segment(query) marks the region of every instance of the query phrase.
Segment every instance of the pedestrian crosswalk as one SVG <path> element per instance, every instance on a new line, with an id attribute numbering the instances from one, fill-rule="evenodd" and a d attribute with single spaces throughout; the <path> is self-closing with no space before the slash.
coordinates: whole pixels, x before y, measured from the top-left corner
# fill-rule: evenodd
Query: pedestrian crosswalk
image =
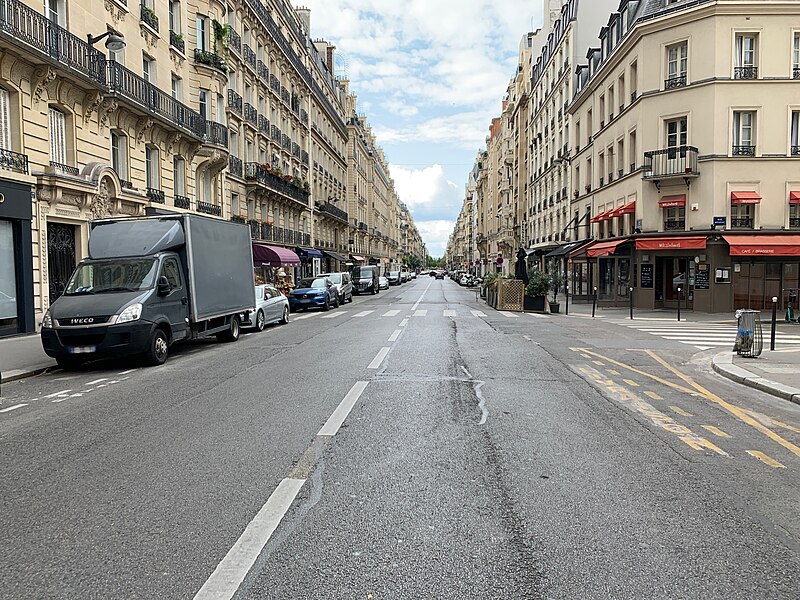
<path id="1" fill-rule="evenodd" d="M 372 316 L 376 318 L 411 317 L 421 318 L 426 317 L 443 317 L 452 318 L 475 317 L 484 319 L 496 314 L 504 319 L 517 319 L 526 314 L 507 311 L 490 311 L 489 315 L 484 311 L 472 309 L 465 306 L 450 307 L 446 308 L 420 308 L 403 310 L 397 309 L 388 310 L 384 312 L 372 310 L 365 310 L 357 312 L 345 309 L 340 309 L 328 312 L 314 312 L 293 316 L 291 320 L 298 321 L 313 318 L 328 320 L 335 319 L 354 319 Z M 538 315 L 525 315 L 529 317 Z"/>
<path id="2" fill-rule="evenodd" d="M 737 326 L 735 322 L 719 322 L 653 321 L 649 320 L 633 321 L 614 319 L 609 322 L 668 340 L 676 341 L 696 348 L 700 350 L 707 350 L 715 348 L 733 348 L 737 333 Z M 793 345 L 800 345 L 800 326 L 796 334 L 789 331 L 776 331 L 776 345 L 780 346 Z M 768 343 L 770 332 L 768 323 L 763 325 L 764 344 Z"/>

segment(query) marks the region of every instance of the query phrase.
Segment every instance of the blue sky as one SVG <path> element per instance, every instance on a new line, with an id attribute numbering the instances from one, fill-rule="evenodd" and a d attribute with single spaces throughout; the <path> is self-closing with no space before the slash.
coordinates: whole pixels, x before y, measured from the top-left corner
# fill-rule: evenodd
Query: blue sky
<path id="1" fill-rule="evenodd" d="M 491 118 L 499 115 L 501 102 L 509 81 L 516 71 L 519 44 L 523 35 L 541 24 L 542 0 L 406 0 L 397 3 L 386 0 L 302 0 L 311 11 L 311 38 L 324 38 L 336 46 L 340 66 L 351 80 L 351 91 L 358 95 L 359 103 L 386 154 L 399 196 L 409 206 L 431 256 L 441 256 L 465 195 L 465 185 L 477 151 L 483 147 Z"/>

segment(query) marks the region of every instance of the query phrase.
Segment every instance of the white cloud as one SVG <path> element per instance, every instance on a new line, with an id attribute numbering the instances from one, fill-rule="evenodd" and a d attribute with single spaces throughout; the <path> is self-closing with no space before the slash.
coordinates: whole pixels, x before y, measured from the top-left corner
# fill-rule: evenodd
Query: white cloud
<path id="1" fill-rule="evenodd" d="M 413 105 L 410 105 L 399 99 L 391 99 L 393 100 L 388 100 L 383 103 L 383 107 L 388 111 L 394 114 L 396 114 L 402 117 L 413 117 L 419 112 L 417 107 Z"/>
<path id="2" fill-rule="evenodd" d="M 428 254 L 434 258 L 438 258 L 444 256 L 445 251 L 449 237 L 454 227 L 454 221 L 446 220 L 434 220 L 430 221 L 420 221 L 415 223 L 420 234 L 426 245 Z"/>
<path id="3" fill-rule="evenodd" d="M 422 169 L 407 169 L 390 163 L 389 167 L 400 200 L 408 206 L 415 220 L 436 220 L 453 215 L 459 211 L 463 200 L 463 192 L 457 184 L 447 179 L 441 165 L 435 164 Z"/>

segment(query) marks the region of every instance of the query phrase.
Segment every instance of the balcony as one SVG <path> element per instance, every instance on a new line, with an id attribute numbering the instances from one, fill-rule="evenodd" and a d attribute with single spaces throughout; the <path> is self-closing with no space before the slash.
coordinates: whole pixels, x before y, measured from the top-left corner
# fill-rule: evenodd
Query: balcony
<path id="1" fill-rule="evenodd" d="M 269 76 L 269 71 L 267 65 L 261 60 L 257 60 L 257 75 L 265 80 L 267 80 Z"/>
<path id="2" fill-rule="evenodd" d="M 800 217 L 790 217 L 789 222 L 790 229 L 791 228 L 800 228 Z"/>
<path id="3" fill-rule="evenodd" d="M 293 142 L 292 145 L 291 151 L 293 156 L 299 159 L 301 158 L 301 151 L 300 146 L 296 143 Z"/>
<path id="4" fill-rule="evenodd" d="M 0 149 L 0 169 L 12 171 L 25 174 L 28 174 L 29 170 L 28 163 L 28 156 L 8 150 Z"/>
<path id="5" fill-rule="evenodd" d="M 271 139 L 277 143 L 280 143 L 282 133 L 279 128 L 275 125 L 271 125 Z"/>
<path id="6" fill-rule="evenodd" d="M 228 71 L 226 63 L 223 57 L 222 57 L 216 53 L 196 48 L 194 53 L 195 59 L 195 63 L 211 67 L 216 69 L 226 74 Z"/>
<path id="7" fill-rule="evenodd" d="M 184 196 L 178 195 L 174 195 L 174 205 L 176 208 L 187 209 L 187 210 L 191 208 L 191 202 L 190 198 Z"/>
<path id="8" fill-rule="evenodd" d="M 281 146 L 288 151 L 292 150 L 291 149 L 291 141 L 290 137 L 286 134 L 282 134 L 281 137 Z"/>
<path id="9" fill-rule="evenodd" d="M 197 211 L 201 213 L 208 214 L 214 216 L 221 216 L 221 207 L 217 205 L 210 203 L 202 201 L 197 201 Z"/>
<path id="10" fill-rule="evenodd" d="M 263 165 L 256 163 L 245 163 L 244 176 L 248 182 L 254 182 L 272 191 L 289 197 L 307 206 L 309 198 L 309 192 L 297 186 L 291 179 L 287 180 L 285 177 L 274 174 Z"/>
<path id="11" fill-rule="evenodd" d="M 671 220 L 664 220 L 664 231 L 668 231 L 685 230 L 685 219 L 675 219 Z"/>
<path id="12" fill-rule="evenodd" d="M 257 127 L 257 122 L 258 114 L 256 108 L 248 103 L 244 103 L 244 117 L 245 121 L 252 125 L 253 127 Z"/>
<path id="13" fill-rule="evenodd" d="M 229 155 L 229 174 L 233 176 L 242 177 L 243 175 L 243 163 L 241 159 L 233 155 Z"/>
<path id="14" fill-rule="evenodd" d="M 738 156 L 755 157 L 755 146 L 749 145 L 737 145 L 732 147 L 732 156 Z"/>
<path id="15" fill-rule="evenodd" d="M 258 117 L 258 127 L 259 131 L 263 133 L 268 137 L 270 133 L 270 123 L 268 119 L 263 115 L 259 114 Z"/>
<path id="16" fill-rule="evenodd" d="M 696 147 L 688 146 L 680 146 L 669 148 L 644 152 L 643 179 L 656 181 L 677 177 L 686 179 L 699 176 L 697 159 L 698 151 Z"/>
<path id="17" fill-rule="evenodd" d="M 746 216 L 748 217 L 735 217 L 731 218 L 731 228 L 749 229 L 753 229 L 753 217 Z"/>
<path id="18" fill-rule="evenodd" d="M 181 54 L 185 54 L 185 43 L 184 39 L 182 35 L 174 31 L 170 30 L 170 47 L 174 48 L 180 52 Z"/>
<path id="19" fill-rule="evenodd" d="M 307 151 L 303 150 L 301 152 L 301 161 L 304 165 L 308 166 L 309 164 L 309 156 Z"/>
<path id="20" fill-rule="evenodd" d="M 737 67 L 734 67 L 734 79 L 741 80 L 753 80 L 758 78 L 758 67 L 752 66 L 741 66 Z"/>
<path id="21" fill-rule="evenodd" d="M 253 51 L 248 44 L 243 44 L 243 58 L 245 63 L 255 70 L 256 68 L 256 55 L 254 51 Z"/>
<path id="22" fill-rule="evenodd" d="M 282 86 L 280 92 L 280 96 L 282 101 L 289 105 L 290 102 L 290 96 L 289 92 L 286 88 Z"/>
<path id="23" fill-rule="evenodd" d="M 241 37 L 234 29 L 230 28 L 228 36 L 228 48 L 235 50 L 240 55 L 242 50 L 241 45 Z"/>
<path id="24" fill-rule="evenodd" d="M 206 121 L 206 128 L 205 143 L 220 146 L 227 148 L 228 144 L 228 130 L 225 125 L 211 121 Z"/>
<path id="25" fill-rule="evenodd" d="M 309 117 L 307 111 L 304 109 L 300 109 L 300 116 L 301 122 L 307 125 L 309 122 Z"/>
<path id="26" fill-rule="evenodd" d="M 358 225 L 358 229 L 365 232 L 369 229 L 368 228 L 367 224 L 363 222 L 359 222 Z"/>
<path id="27" fill-rule="evenodd" d="M 159 21 L 156 15 L 154 10 L 143 3 L 141 3 L 140 8 L 140 21 L 149 27 L 154 31 L 157 32 L 159 31 Z"/>
<path id="28" fill-rule="evenodd" d="M 320 205 L 319 212 L 340 220 L 346 222 L 348 221 L 348 213 L 341 209 L 328 202 L 327 203 Z"/>
<path id="29" fill-rule="evenodd" d="M 280 95 L 281 86 L 278 78 L 272 73 L 269 78 L 269 83 L 270 89 Z"/>
<path id="30" fill-rule="evenodd" d="M 61 163 L 58 163 L 54 161 L 50 161 L 49 165 L 54 171 L 73 176 L 79 176 L 79 169 L 73 166 Z"/>
<path id="31" fill-rule="evenodd" d="M 665 90 L 667 90 L 686 86 L 687 80 L 686 75 L 681 75 L 683 76 L 678 76 L 669 78 L 665 80 L 664 85 Z"/>
<path id="32" fill-rule="evenodd" d="M 147 187 L 146 192 L 147 198 L 153 203 L 165 204 L 165 194 L 163 190 Z"/>
<path id="33" fill-rule="evenodd" d="M 235 90 L 229 88 L 228 93 L 228 108 L 233 112 L 240 116 L 242 115 L 243 109 L 243 101 L 242 96 L 238 94 Z"/>
<path id="34" fill-rule="evenodd" d="M 794 156 L 800 156 L 800 145 L 792 145 L 791 148 L 791 155 Z"/>

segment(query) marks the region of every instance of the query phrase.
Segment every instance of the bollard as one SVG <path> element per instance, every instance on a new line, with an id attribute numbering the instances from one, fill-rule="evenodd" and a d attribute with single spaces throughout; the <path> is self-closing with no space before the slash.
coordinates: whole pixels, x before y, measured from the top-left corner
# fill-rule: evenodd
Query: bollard
<path id="1" fill-rule="evenodd" d="M 567 283 L 565 290 L 565 315 L 568 316 L 569 314 L 569 283 Z"/>
<path id="2" fill-rule="evenodd" d="M 630 319 L 633 320 L 633 292 L 634 288 L 630 286 L 629 291 L 629 301 L 630 315 Z"/>
<path id="3" fill-rule="evenodd" d="M 596 317 L 595 316 L 597 301 L 597 287 L 594 287 L 593 292 L 592 314 L 592 318 Z"/>
<path id="4" fill-rule="evenodd" d="M 771 326 L 770 349 L 771 351 L 775 351 L 776 328 L 777 306 L 778 298 L 774 296 L 772 298 L 773 307 L 772 305 L 772 321 Z"/>
<path id="5" fill-rule="evenodd" d="M 677 291 L 678 296 L 677 317 L 677 321 L 680 322 L 681 318 L 681 294 L 682 288 L 678 286 Z"/>

